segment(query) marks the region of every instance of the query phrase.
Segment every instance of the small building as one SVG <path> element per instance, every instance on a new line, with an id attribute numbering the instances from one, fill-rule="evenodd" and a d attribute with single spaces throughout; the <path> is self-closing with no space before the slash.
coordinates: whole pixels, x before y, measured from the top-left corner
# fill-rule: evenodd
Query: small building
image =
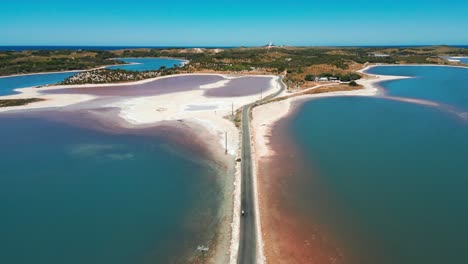
<path id="1" fill-rule="evenodd" d="M 317 82 L 327 82 L 330 80 L 326 77 L 316 77 L 315 80 Z"/>
<path id="2" fill-rule="evenodd" d="M 373 53 L 369 54 L 369 56 L 378 57 L 389 57 L 391 56 L 387 54 L 377 53 Z"/>

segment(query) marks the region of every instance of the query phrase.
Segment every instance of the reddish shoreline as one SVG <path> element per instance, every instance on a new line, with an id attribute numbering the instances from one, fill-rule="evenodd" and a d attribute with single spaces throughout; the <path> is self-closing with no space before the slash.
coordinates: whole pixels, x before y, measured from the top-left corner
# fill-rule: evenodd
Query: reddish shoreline
<path id="1" fill-rule="evenodd" d="M 322 264 L 331 263 L 344 263 L 343 257 L 339 249 L 328 240 L 324 231 L 294 210 L 293 206 L 288 198 L 287 186 L 294 176 L 294 172 L 301 165 L 297 158 L 297 152 L 292 141 L 287 137 L 286 132 L 287 119 L 282 119 L 273 126 L 269 146 L 274 152 L 273 156 L 260 158 L 258 165 L 259 192 L 263 195 L 260 199 L 260 209 L 262 217 L 262 227 L 269 232 L 263 232 L 265 248 L 265 252 L 267 263 L 318 263 Z"/>
<path id="2" fill-rule="evenodd" d="M 304 103 L 312 99 L 334 96 L 375 96 L 379 94 L 378 83 L 383 81 L 404 78 L 408 77 L 390 76 L 368 76 L 357 82 L 365 87 L 360 90 L 335 92 L 305 95 L 268 103 L 254 108 L 253 113 L 253 135 L 255 147 L 256 175 L 258 190 L 260 218 L 263 247 L 266 263 L 313 263 L 317 264 L 340 263 L 359 263 L 349 244 L 340 240 L 341 236 L 336 235 L 332 227 L 321 225 L 320 216 L 320 210 L 333 209 L 333 205 L 325 203 L 333 202 L 331 190 L 326 190 L 325 186 L 319 183 L 320 178 L 313 165 L 306 164 L 300 160 L 298 141 L 294 142 L 288 130 L 288 122 L 297 112 Z M 301 189 L 302 193 L 309 191 L 316 197 L 316 203 L 312 200 L 303 201 L 299 191 L 300 187 L 308 189 Z M 315 210 L 303 210 L 307 206 Z M 347 244 L 343 249 L 339 247 Z M 306 172 L 308 177 L 303 177 Z"/>
<path id="3" fill-rule="evenodd" d="M 257 171 L 260 211 L 266 263 L 295 263 L 332 264 L 346 263 L 344 254 L 330 234 L 316 223 L 308 216 L 302 215 L 300 211 L 296 206 L 290 192 L 289 186 L 297 179 L 294 173 L 305 167 L 300 160 L 296 144 L 288 135 L 288 119 L 292 117 L 303 102 L 308 100 L 301 100 L 293 104 L 287 115 L 272 125 L 267 146 L 272 154 L 265 157 L 259 157 L 257 165 Z"/>

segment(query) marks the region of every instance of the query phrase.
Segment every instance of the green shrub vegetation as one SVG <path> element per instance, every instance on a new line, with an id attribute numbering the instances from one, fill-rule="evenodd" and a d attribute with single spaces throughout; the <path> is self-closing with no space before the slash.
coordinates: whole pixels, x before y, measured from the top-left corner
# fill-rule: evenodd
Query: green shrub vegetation
<path id="1" fill-rule="evenodd" d="M 164 67 L 161 67 L 160 70 L 154 71 L 145 71 L 141 72 L 135 71 L 130 71 L 118 69 L 113 70 L 107 69 L 100 69 L 82 72 L 76 74 L 67 78 L 63 81 L 57 84 L 62 85 L 91 84 L 113 83 L 137 81 L 167 75 L 173 74 L 178 72 L 178 68 L 172 68 L 168 69 Z"/>
<path id="2" fill-rule="evenodd" d="M 26 105 L 30 103 L 42 101 L 45 99 L 35 98 L 29 98 L 27 99 L 4 99 L 0 100 L 0 107 L 6 107 L 17 106 Z"/>
<path id="3" fill-rule="evenodd" d="M 319 77 L 336 78 L 341 81 L 344 82 L 348 82 L 360 79 L 361 77 L 361 75 L 356 73 L 336 74 L 331 73 L 327 72 L 326 72 L 319 74 L 318 78 Z M 314 81 L 315 77 L 314 75 L 307 74 L 305 78 L 306 81 Z"/>
<path id="4" fill-rule="evenodd" d="M 315 76 L 310 74 L 309 74 L 305 76 L 305 80 L 308 81 L 314 81 L 315 80 Z"/>
<path id="5" fill-rule="evenodd" d="M 61 50 L 40 50 L 38 51 L 21 51 L 23 52 L 6 51 L 0 52 L 0 75 L 23 74 L 28 73 L 57 71 L 78 70 L 95 68 L 106 65 L 121 64 L 124 62 L 110 59 L 116 56 L 108 51 L 83 51 Z"/>
<path id="6" fill-rule="evenodd" d="M 0 75 L 21 74 L 25 73 L 55 71 L 91 69 L 106 65 L 119 64 L 124 62 L 111 58 L 138 57 L 168 57 L 189 59 L 190 64 L 174 71 L 159 70 L 159 74 L 171 74 L 179 72 L 191 72 L 207 70 L 222 72 L 243 72 L 258 71 L 276 74 L 286 71 L 291 75 L 299 75 L 293 82 L 299 83 L 304 81 L 304 73 L 309 81 L 311 79 L 307 68 L 317 65 L 328 65 L 350 74 L 333 75 L 328 77 L 336 77 L 344 81 L 350 81 L 358 79 L 358 75 L 351 74 L 353 68 L 356 64 L 373 63 L 424 63 L 447 64 L 448 62 L 439 57 L 446 55 L 453 56 L 457 55 L 464 56 L 468 55 L 468 49 L 445 46 L 436 46 L 432 47 L 341 47 L 277 47 L 269 48 L 261 47 L 253 48 L 203 49 L 192 49 L 172 48 L 168 49 L 156 48 L 131 49 L 111 51 L 93 50 L 58 50 L 4 51 L 0 52 Z M 376 56 L 376 54 L 384 54 L 387 56 Z"/>

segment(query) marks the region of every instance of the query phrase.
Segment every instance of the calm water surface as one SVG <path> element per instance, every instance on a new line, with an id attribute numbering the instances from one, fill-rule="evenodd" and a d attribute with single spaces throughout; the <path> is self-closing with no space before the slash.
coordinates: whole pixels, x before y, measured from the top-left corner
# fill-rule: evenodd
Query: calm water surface
<path id="1" fill-rule="evenodd" d="M 362 264 L 468 263 L 468 168 L 468 124 L 462 119 L 442 109 L 375 98 L 353 97 L 338 97 L 305 102 L 292 117 L 285 121 L 288 125 L 287 133 L 293 140 L 299 152 L 304 167 L 293 173 L 294 177 L 283 186 L 291 207 L 311 221 L 316 222 L 335 237 L 337 245 L 349 253 L 350 262 Z M 463 81 L 468 70 L 453 68 L 429 67 L 378 67 L 372 73 L 414 76 L 418 78 L 384 83 L 384 87 L 391 93 L 452 103 L 461 108 L 465 107 L 468 91 Z M 449 81 L 444 90 L 437 78 Z M 326 196 L 315 195 L 325 192 Z"/>
<path id="2" fill-rule="evenodd" d="M 443 67 L 437 66 L 418 67 L 410 66 L 382 66 L 371 68 L 367 73 L 386 75 L 411 76 L 415 78 L 390 81 L 383 83 L 383 86 L 389 95 L 429 100 L 449 105 L 465 112 L 468 111 L 468 68 Z"/>
<path id="3" fill-rule="evenodd" d="M 118 65 L 106 67 L 109 69 L 120 69 L 132 71 L 140 71 L 157 70 L 162 67 L 171 68 L 175 66 L 180 66 L 183 64 L 183 60 L 172 59 L 166 58 L 120 58 L 117 60 L 123 61 L 127 63 L 131 63 L 131 65 Z"/>
<path id="4" fill-rule="evenodd" d="M 71 72 L 67 72 L 65 73 L 36 74 L 30 75 L 17 76 L 5 77 L 0 78 L 0 96 L 16 94 L 15 89 L 29 87 L 45 85 L 60 82 L 69 77 L 77 73 Z"/>
<path id="5" fill-rule="evenodd" d="M 199 244 L 210 244 L 218 224 L 218 217 L 222 194 L 219 182 L 220 173 L 215 165 L 205 159 L 203 154 L 193 152 L 178 144 L 170 144 L 167 138 L 156 131 L 140 131 L 109 133 L 46 120 L 41 118 L 9 116 L 2 115 L 0 122 L 0 263 L 18 264 L 35 263 L 47 264 L 82 263 L 96 264 L 109 263 L 134 264 L 141 263 L 186 263 Z"/>

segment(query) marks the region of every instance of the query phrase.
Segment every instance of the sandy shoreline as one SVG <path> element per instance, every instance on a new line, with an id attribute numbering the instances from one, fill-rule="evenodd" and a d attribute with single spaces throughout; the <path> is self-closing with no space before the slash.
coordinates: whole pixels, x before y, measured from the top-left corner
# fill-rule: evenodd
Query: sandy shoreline
<path id="1" fill-rule="evenodd" d="M 76 88 L 98 87 L 132 86 L 152 82 L 157 80 L 171 78 L 179 76 L 202 76 L 206 75 L 217 76 L 221 76 L 227 79 L 234 78 L 233 75 L 229 75 L 212 73 L 189 73 L 185 74 L 180 74 L 163 76 L 131 82 L 118 83 L 100 84 L 59 85 L 47 86 L 39 88 L 35 86 L 15 89 L 16 94 L 0 96 L 0 99 L 15 99 L 38 98 L 45 99 L 45 101 L 30 104 L 23 106 L 16 106 L 4 108 L 0 108 L 0 113 L 3 112 L 19 110 L 26 110 L 50 107 L 60 107 L 69 106 L 74 104 L 87 102 L 97 98 L 96 96 L 81 94 L 46 94 L 41 92 L 45 91 Z M 205 88 L 205 89 L 222 87 L 222 83 L 215 84 L 217 85 L 212 84 Z M 252 77 L 273 78 L 273 75 L 251 75 Z M 248 97 L 248 99 L 243 101 L 250 102 Z M 243 76 L 237 75 L 235 77 L 241 77 Z M 239 105 L 236 109 L 243 105 Z"/>

